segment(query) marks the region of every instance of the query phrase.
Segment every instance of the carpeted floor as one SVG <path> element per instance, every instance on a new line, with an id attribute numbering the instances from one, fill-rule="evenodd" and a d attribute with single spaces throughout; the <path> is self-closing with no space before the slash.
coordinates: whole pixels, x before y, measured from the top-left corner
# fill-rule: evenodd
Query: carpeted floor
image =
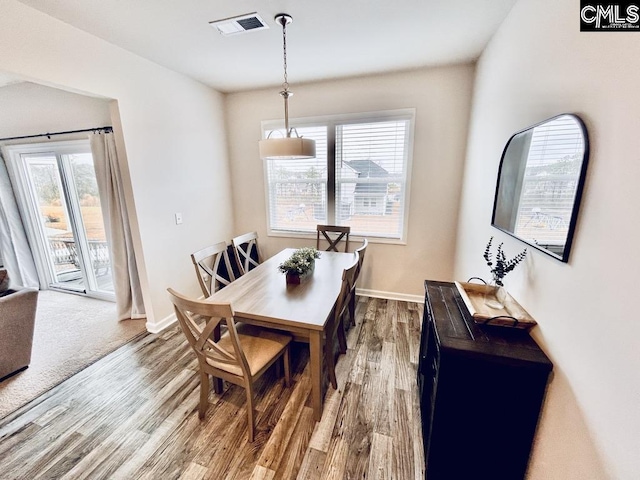
<path id="1" fill-rule="evenodd" d="M 114 303 L 68 294 L 51 291 L 39 291 L 31 365 L 24 371 L 0 383 L 0 418 L 2 418 L 97 360 L 121 346 L 141 333 L 146 332 L 144 319 L 117 322 Z"/>

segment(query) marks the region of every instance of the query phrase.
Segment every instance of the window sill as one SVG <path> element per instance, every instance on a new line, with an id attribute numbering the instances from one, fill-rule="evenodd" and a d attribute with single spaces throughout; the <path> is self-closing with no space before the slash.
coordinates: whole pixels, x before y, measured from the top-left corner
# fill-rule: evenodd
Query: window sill
<path id="1" fill-rule="evenodd" d="M 350 243 L 355 243 L 362 242 L 365 237 L 370 244 L 408 245 L 406 241 L 402 239 L 397 239 L 378 237 L 367 237 L 356 235 L 350 235 L 349 240 Z M 286 238 L 303 239 L 315 241 L 317 237 L 315 233 L 303 233 L 293 232 L 273 231 L 269 231 L 267 235 L 269 237 Z"/>

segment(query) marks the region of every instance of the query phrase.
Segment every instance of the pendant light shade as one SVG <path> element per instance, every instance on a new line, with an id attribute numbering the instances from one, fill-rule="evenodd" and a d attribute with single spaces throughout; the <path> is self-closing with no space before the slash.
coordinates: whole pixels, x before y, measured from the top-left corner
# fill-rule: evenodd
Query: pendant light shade
<path id="1" fill-rule="evenodd" d="M 288 105 L 289 97 L 293 95 L 289 88 L 287 73 L 287 55 L 286 32 L 286 26 L 292 22 L 292 17 L 286 14 L 277 14 L 274 19 L 282 26 L 283 36 L 284 80 L 283 85 L 283 89 L 280 93 L 284 100 L 285 134 L 287 135 L 283 138 L 270 138 L 264 139 L 259 142 L 259 150 L 261 159 L 297 159 L 314 158 L 316 154 L 316 148 L 315 141 L 311 139 L 306 139 L 298 136 L 297 131 L 289 127 L 288 110 Z"/>
<path id="2" fill-rule="evenodd" d="M 277 138 L 261 140 L 259 143 L 260 158 L 283 159 L 289 159 L 312 158 L 316 157 L 316 145 L 314 140 L 298 137 L 289 137 L 285 138 Z"/>

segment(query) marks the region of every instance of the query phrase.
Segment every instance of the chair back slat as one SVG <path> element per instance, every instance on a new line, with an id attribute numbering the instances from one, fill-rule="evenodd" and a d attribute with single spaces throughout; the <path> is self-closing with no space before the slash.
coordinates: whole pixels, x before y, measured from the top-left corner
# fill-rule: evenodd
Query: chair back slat
<path id="1" fill-rule="evenodd" d="M 335 318 L 338 319 L 344 315 L 345 311 L 349 304 L 350 298 L 354 290 L 356 275 L 359 264 L 359 254 L 354 252 L 354 263 L 343 271 L 341 287 L 340 293 L 336 305 Z"/>
<path id="2" fill-rule="evenodd" d="M 238 266 L 243 274 L 258 266 L 262 261 L 262 256 L 258 244 L 257 232 L 251 232 L 239 236 L 232 239 L 232 242 Z"/>
<path id="3" fill-rule="evenodd" d="M 224 365 L 231 365 L 239 367 L 245 376 L 249 375 L 249 367 L 238 337 L 233 309 L 230 304 L 226 303 L 217 304 L 204 301 L 189 299 L 171 289 L 168 289 L 179 323 L 198 359 L 205 362 L 207 358 Z M 230 352 L 220 347 L 212 338 L 213 333 L 223 320 L 226 324 L 228 333 L 231 339 L 234 351 Z"/>
<path id="4" fill-rule="evenodd" d="M 355 250 L 355 252 L 358 256 L 358 262 L 354 277 L 348 297 L 348 301 L 349 321 L 352 326 L 356 324 L 355 314 L 356 298 L 356 284 L 358 281 L 361 273 L 368 244 L 368 240 L 365 238 L 362 246 Z M 346 312 L 346 309 L 343 310 Z"/>
<path id="5" fill-rule="evenodd" d="M 207 247 L 196 252 L 191 255 L 192 262 L 196 271 L 201 289 L 205 297 L 209 297 L 213 293 L 234 281 L 235 277 L 233 269 L 228 255 L 226 242 L 219 242 L 217 244 Z"/>
<path id="6" fill-rule="evenodd" d="M 354 253 L 354 263 L 343 271 L 340 292 L 335 304 L 330 320 L 327 325 L 327 335 L 328 341 L 333 342 L 336 336 L 338 326 L 341 325 L 340 319 L 344 313 L 345 309 L 348 305 L 350 296 L 351 289 L 354 283 L 356 270 L 358 265 L 358 255 Z"/>
<path id="7" fill-rule="evenodd" d="M 355 289 L 355 283 L 358 279 L 361 272 L 368 244 L 368 240 L 365 238 L 363 242 L 363 245 L 354 251 L 359 255 L 358 265 L 355 276 L 354 287 Z"/>
<path id="8" fill-rule="evenodd" d="M 321 234 L 328 244 L 326 251 L 332 251 L 339 252 L 338 245 L 344 239 L 344 252 L 348 252 L 349 242 L 350 226 L 322 225 L 317 225 L 317 232 L 316 249 L 320 250 Z"/>

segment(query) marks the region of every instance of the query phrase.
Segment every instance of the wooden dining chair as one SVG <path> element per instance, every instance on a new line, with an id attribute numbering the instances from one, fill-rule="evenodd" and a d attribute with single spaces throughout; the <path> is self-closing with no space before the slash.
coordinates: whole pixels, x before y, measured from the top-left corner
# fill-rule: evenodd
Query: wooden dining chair
<path id="1" fill-rule="evenodd" d="M 225 303 L 216 303 L 189 299 L 169 288 L 168 291 L 181 327 L 198 360 L 200 380 L 200 395 L 199 418 L 204 419 L 209 403 L 208 399 L 210 390 L 209 375 L 217 379 L 222 379 L 245 388 L 247 399 L 249 442 L 253 442 L 255 435 L 255 419 L 253 385 L 258 378 L 282 356 L 284 363 L 285 384 L 288 388 L 291 383 L 289 345 L 292 339 L 289 335 L 277 333 L 259 327 L 236 322 L 232 305 Z M 227 330 L 217 342 L 212 335 L 222 321 L 226 322 Z"/>
<path id="2" fill-rule="evenodd" d="M 359 255 L 354 252 L 354 263 L 343 271 L 341 287 L 339 295 L 334 307 L 332 314 L 325 330 L 325 343 L 324 348 L 326 364 L 330 382 L 334 389 L 338 388 L 335 370 L 335 346 L 337 342 L 341 354 L 346 353 L 347 347 L 345 331 L 343 320 L 349 305 L 349 301 L 355 280 L 355 276 L 359 261 Z"/>
<path id="3" fill-rule="evenodd" d="M 320 250 L 321 233 L 323 235 L 323 239 L 327 241 L 329 245 L 326 251 L 332 251 L 339 252 L 338 243 L 344 239 L 345 248 L 344 251 L 348 253 L 349 242 L 350 226 L 321 225 L 317 225 L 317 236 L 316 249 Z"/>
<path id="4" fill-rule="evenodd" d="M 232 239 L 232 243 L 237 263 L 242 274 L 246 273 L 259 265 L 262 261 L 262 256 L 258 244 L 258 237 L 256 232 L 251 232 L 236 237 Z"/>
<path id="5" fill-rule="evenodd" d="M 356 271 L 351 293 L 349 301 L 349 308 L 350 324 L 354 326 L 356 325 L 355 316 L 356 295 L 355 291 L 357 282 L 361 273 L 368 244 L 368 240 L 365 238 L 362 246 L 355 250 L 359 257 L 358 260 L 358 265 Z"/>
<path id="6" fill-rule="evenodd" d="M 235 276 L 228 253 L 226 242 L 220 242 L 205 248 L 191 254 L 191 259 L 194 266 L 203 295 L 207 298 L 212 294 L 235 280 Z"/>

